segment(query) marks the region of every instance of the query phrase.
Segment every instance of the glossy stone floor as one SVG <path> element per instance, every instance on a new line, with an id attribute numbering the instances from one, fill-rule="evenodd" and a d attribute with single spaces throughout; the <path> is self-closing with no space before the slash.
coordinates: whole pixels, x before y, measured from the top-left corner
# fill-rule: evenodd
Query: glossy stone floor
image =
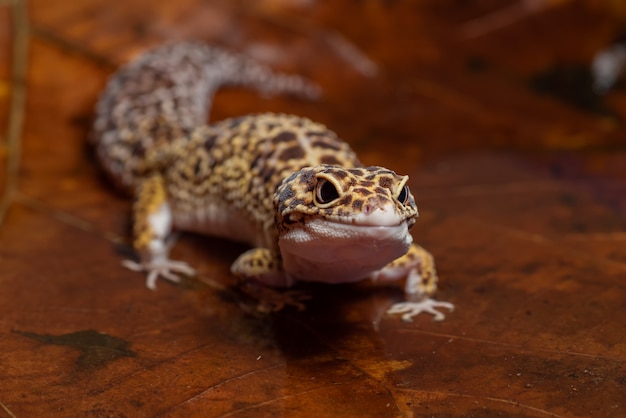
<path id="1" fill-rule="evenodd" d="M 101 0 L 8 0 L 0 2 L 0 251 L 0 417 L 67 416 L 119 417 L 150 416 L 255 417 L 261 416 L 406 417 L 626 417 L 626 91 L 621 81 L 604 96 L 593 93 L 589 68 L 594 55 L 626 31 L 626 7 L 622 1 L 570 0 L 375 0 L 354 1 L 276 0 L 127 0 L 121 3 Z M 208 237 L 183 234 L 172 253 L 196 267 L 200 274 L 178 286 L 160 281 L 157 292 L 146 290 L 142 276 L 121 267 L 120 261 L 129 256 L 129 201 L 115 192 L 99 171 L 87 143 L 95 100 L 109 73 L 147 47 L 178 39 L 198 39 L 247 53 L 279 70 L 305 75 L 323 87 L 323 99 L 309 102 L 290 97 L 263 97 L 247 90 L 229 89 L 219 93 L 209 120 L 262 111 L 295 113 L 325 123 L 353 146 L 365 163 L 384 165 L 408 175 L 422 215 L 412 233 L 437 259 L 441 282 L 437 297 L 457 305 L 442 323 L 424 315 L 409 324 L 385 314 L 386 307 L 403 297 L 398 287 L 376 288 L 367 285 L 302 287 L 311 297 L 304 311 L 288 308 L 276 314 L 257 314 L 228 271 L 231 262 L 247 247 Z"/>

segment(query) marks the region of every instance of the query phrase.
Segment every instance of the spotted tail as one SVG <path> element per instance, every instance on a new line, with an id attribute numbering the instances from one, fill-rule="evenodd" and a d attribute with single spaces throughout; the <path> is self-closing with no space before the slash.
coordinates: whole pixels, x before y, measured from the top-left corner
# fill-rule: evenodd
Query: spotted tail
<path id="1" fill-rule="evenodd" d="M 185 42 L 170 44 L 148 51 L 124 66 L 111 77 L 97 105 L 92 141 L 99 159 L 105 171 L 122 190 L 132 192 L 138 180 L 167 163 L 170 146 L 177 141 L 185 141 L 196 128 L 205 124 L 211 105 L 213 93 L 223 85 L 236 85 L 247 86 L 268 94 L 289 93 L 313 99 L 319 95 L 319 88 L 301 77 L 273 72 L 270 68 L 258 63 L 246 56 L 198 43 Z"/>

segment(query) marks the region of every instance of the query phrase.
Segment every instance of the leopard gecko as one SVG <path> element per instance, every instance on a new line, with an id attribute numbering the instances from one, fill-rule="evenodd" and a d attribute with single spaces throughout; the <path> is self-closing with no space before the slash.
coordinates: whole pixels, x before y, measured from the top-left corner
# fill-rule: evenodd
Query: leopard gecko
<path id="1" fill-rule="evenodd" d="M 196 272 L 186 263 L 169 259 L 168 239 L 174 230 L 183 230 L 223 237 L 248 243 L 253 247 L 239 256 L 231 267 L 232 273 L 244 280 L 254 280 L 269 286 L 288 287 L 299 281 L 345 283 L 369 279 L 380 281 L 405 279 L 405 301 L 392 306 L 387 313 L 400 314 L 406 321 L 423 312 L 431 313 L 437 321 L 444 318 L 441 308 L 453 310 L 452 304 L 431 299 L 438 283 L 432 255 L 413 241 L 409 230 L 419 216 L 415 201 L 407 185 L 408 178 L 383 167 L 363 165 L 347 143 L 323 125 L 299 116 L 269 113 L 248 115 L 206 124 L 212 96 L 223 84 L 248 86 L 265 93 L 290 93 L 313 97 L 318 94 L 317 88 L 300 77 L 276 72 L 244 55 L 195 42 L 179 42 L 165 45 L 148 51 L 124 66 L 110 78 L 97 104 L 93 133 L 95 152 L 104 170 L 117 186 L 133 195 L 133 245 L 140 258 L 140 262 L 126 261 L 126 267 L 147 273 L 147 287 L 155 290 L 157 278 L 178 282 L 180 275 L 192 275 Z"/>

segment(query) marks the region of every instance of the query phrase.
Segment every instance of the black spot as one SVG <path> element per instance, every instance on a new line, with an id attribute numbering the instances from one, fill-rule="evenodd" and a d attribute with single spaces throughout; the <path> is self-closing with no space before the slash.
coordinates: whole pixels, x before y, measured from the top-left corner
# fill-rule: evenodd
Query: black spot
<path id="1" fill-rule="evenodd" d="M 393 182 L 391 178 L 387 177 L 381 177 L 378 182 L 380 186 L 385 188 L 389 188 L 391 187 Z"/>
<path id="2" fill-rule="evenodd" d="M 145 149 L 141 142 L 137 142 L 133 144 L 131 148 L 131 154 L 134 156 L 140 156 L 144 155 L 145 151 Z"/>
<path id="3" fill-rule="evenodd" d="M 294 159 L 299 159 L 303 158 L 306 154 L 304 150 L 298 145 L 297 145 L 290 147 L 283 150 L 278 157 L 280 160 L 284 161 L 288 161 Z"/>
<path id="4" fill-rule="evenodd" d="M 266 183 L 268 182 L 275 173 L 275 170 L 270 167 L 266 166 L 261 170 L 260 174 L 260 178 Z"/>
<path id="5" fill-rule="evenodd" d="M 302 185 L 306 185 L 307 187 L 307 191 L 308 191 L 312 190 L 315 183 L 315 176 L 313 172 L 314 171 L 306 171 L 301 173 L 299 181 Z"/>
<path id="6" fill-rule="evenodd" d="M 256 166 L 260 158 L 260 155 L 258 154 L 256 154 L 255 158 L 251 161 L 250 166 L 251 169 L 254 169 Z"/>
<path id="7" fill-rule="evenodd" d="M 271 139 L 272 143 L 277 144 L 283 142 L 288 142 L 292 141 L 296 139 L 296 135 L 292 132 L 288 131 L 283 131 Z"/>
<path id="8" fill-rule="evenodd" d="M 372 181 L 361 181 L 360 184 L 361 186 L 366 187 L 370 187 L 374 186 L 374 182 Z"/>
<path id="9" fill-rule="evenodd" d="M 362 196 L 369 196 L 373 194 L 373 192 L 367 189 L 363 188 L 356 188 L 358 189 L 354 189 L 354 193 L 358 194 Z"/>
<path id="10" fill-rule="evenodd" d="M 208 150 L 211 150 L 214 146 L 217 139 L 217 135 L 209 135 L 209 136 L 205 138 L 204 144 L 204 148 Z"/>
<path id="11" fill-rule="evenodd" d="M 352 203 L 352 196 L 348 194 L 341 200 L 340 204 L 348 206 L 350 203 Z"/>
<path id="12" fill-rule="evenodd" d="M 210 173 L 214 168 L 217 163 L 217 162 L 213 157 L 209 156 L 210 157 L 207 157 L 209 161 L 208 165 L 208 169 Z"/>
<path id="13" fill-rule="evenodd" d="M 157 123 L 153 123 L 155 124 L 150 124 L 148 127 L 148 131 L 151 137 L 157 137 L 160 129 L 160 125 Z M 133 122 L 132 122 L 131 126 L 135 129 L 137 128 L 137 123 Z"/>
<path id="14" fill-rule="evenodd" d="M 298 174 L 297 173 L 293 173 L 285 179 L 286 184 L 287 183 L 292 181 L 296 178 Z"/>
<path id="15" fill-rule="evenodd" d="M 340 165 L 340 161 L 335 158 L 335 157 L 331 155 L 326 155 L 328 156 L 323 156 L 320 160 L 321 163 L 324 164 L 331 165 L 335 166 Z M 345 177 L 346 173 L 342 173 L 344 176 Z"/>
<path id="16" fill-rule="evenodd" d="M 182 178 L 185 181 L 189 181 L 191 180 L 189 175 L 186 170 L 182 169 L 178 171 L 181 179 Z"/>
<path id="17" fill-rule="evenodd" d="M 194 166 L 194 176 L 197 177 L 199 176 L 201 168 L 201 159 L 198 158 Z"/>
<path id="18" fill-rule="evenodd" d="M 232 129 L 237 127 L 242 123 L 245 118 L 246 117 L 238 117 L 230 120 L 229 125 L 229 129 Z"/>
<path id="19" fill-rule="evenodd" d="M 286 202 L 291 199 L 296 195 L 295 191 L 290 187 L 288 187 L 281 193 L 278 202 L 281 211 L 284 211 L 286 208 Z"/>
<path id="20" fill-rule="evenodd" d="M 293 199 L 289 205 L 291 209 L 295 209 L 298 206 L 306 204 L 304 203 L 306 202 L 302 199 Z"/>
<path id="21" fill-rule="evenodd" d="M 356 210 L 361 210 L 364 202 L 361 200 L 356 200 L 352 203 L 352 207 Z"/>
<path id="22" fill-rule="evenodd" d="M 357 176 L 361 176 L 363 175 L 363 171 L 360 169 L 349 169 L 348 171 L 352 174 Z"/>
<path id="23" fill-rule="evenodd" d="M 325 132 L 323 131 L 308 131 L 304 134 L 307 136 L 325 136 Z"/>
<path id="24" fill-rule="evenodd" d="M 326 149 L 337 150 L 341 149 L 338 145 L 327 141 L 319 140 L 315 140 L 310 144 L 314 147 Z"/>
<path id="25" fill-rule="evenodd" d="M 381 187 L 376 187 L 375 191 L 376 191 L 377 194 L 383 194 L 383 196 L 386 192 L 386 190 Z"/>
<path id="26" fill-rule="evenodd" d="M 336 177 L 343 180 L 344 179 L 349 175 L 344 171 L 338 171 L 333 175 Z"/>

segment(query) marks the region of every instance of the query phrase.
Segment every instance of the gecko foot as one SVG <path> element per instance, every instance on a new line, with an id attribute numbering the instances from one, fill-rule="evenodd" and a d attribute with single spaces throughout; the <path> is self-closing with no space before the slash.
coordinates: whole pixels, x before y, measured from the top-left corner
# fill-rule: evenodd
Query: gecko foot
<path id="1" fill-rule="evenodd" d="M 122 263 L 123 266 L 133 271 L 144 272 L 148 272 L 146 283 L 146 287 L 152 290 L 156 290 L 156 283 L 158 278 L 161 277 L 175 283 L 180 283 L 180 277 L 176 274 L 181 274 L 191 276 L 195 274 L 195 270 L 185 262 L 169 260 L 165 259 L 166 260 L 161 260 L 141 263 L 130 260 L 124 260 Z"/>
<path id="2" fill-rule="evenodd" d="M 445 319 L 445 315 L 435 308 L 445 308 L 450 311 L 454 311 L 454 305 L 450 303 L 438 301 L 428 298 L 427 298 L 417 302 L 403 302 L 394 304 L 387 311 L 388 314 L 402 314 L 401 319 L 406 322 L 412 322 L 412 318 L 423 312 L 429 313 L 434 316 L 433 321 L 441 321 Z"/>

